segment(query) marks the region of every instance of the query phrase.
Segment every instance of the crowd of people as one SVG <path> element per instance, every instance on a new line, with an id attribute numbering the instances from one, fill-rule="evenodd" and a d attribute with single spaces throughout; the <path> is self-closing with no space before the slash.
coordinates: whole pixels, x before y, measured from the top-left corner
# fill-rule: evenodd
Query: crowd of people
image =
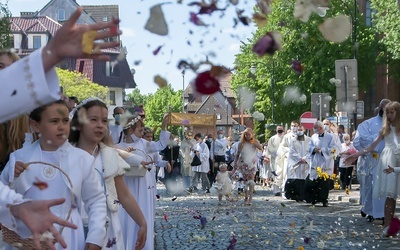
<path id="1" fill-rule="evenodd" d="M 5 229 L 14 231 L 22 237 L 32 236 L 36 248 L 40 248 L 43 235 L 47 235 L 45 242 L 51 249 L 67 246 L 71 249 L 154 249 L 154 224 L 157 195 L 156 182 L 161 181 L 170 193 L 177 193 L 180 183 L 189 194 L 203 190 L 208 196 L 212 187 L 218 191 L 219 205 L 223 205 L 223 196 L 228 200 L 234 191 L 243 195 L 243 204 L 251 207 L 257 182 L 282 198 L 327 206 L 329 192 L 339 181 L 341 189 L 350 189 L 355 165 L 360 185 L 362 209 L 360 214 L 369 220 L 382 219 L 386 235 L 390 235 L 387 228 L 394 216 L 397 196 L 400 192 L 398 177 L 400 161 L 400 103 L 382 99 L 376 116 L 360 124 L 353 139 L 342 126 L 338 126 L 327 119 L 315 123 L 312 131 L 308 131 L 296 121 L 292 121 L 288 130 L 282 125 L 276 126 L 276 133 L 265 143 L 261 144 L 251 127 L 242 131 L 239 139 L 235 141 L 222 130 L 217 130 L 216 137 L 193 132 L 190 128 L 186 129 L 182 141 L 166 130 L 168 117 L 164 117 L 158 142 L 153 140 L 154 131 L 145 126 L 145 114 L 140 112 L 128 114 L 127 124 L 121 124 L 121 117 L 125 111 L 121 106 L 113 110 L 114 121 L 109 125 L 107 104 L 95 97 L 80 101 L 75 98 L 61 98 L 54 66 L 65 57 L 88 57 L 101 60 L 109 59 L 100 53 L 86 54 L 82 52 L 81 43 L 83 35 L 86 31 L 109 29 L 96 35 L 98 39 L 116 36 L 118 20 L 79 27 L 75 23 L 83 9 L 79 8 L 44 48 L 21 60 L 11 52 L 0 53 L 0 64 L 4 70 L 0 71 L 1 79 L 13 79 L 21 88 L 16 93 L 13 86 L 7 85 L 1 87 L 4 92 L 14 93 L 9 97 L 16 106 L 0 110 L 1 126 L 0 147 L 2 172 L 0 178 L 0 221 Z M 117 43 L 99 43 L 99 48 L 110 48 Z M 29 88 L 23 88 L 27 83 Z"/>

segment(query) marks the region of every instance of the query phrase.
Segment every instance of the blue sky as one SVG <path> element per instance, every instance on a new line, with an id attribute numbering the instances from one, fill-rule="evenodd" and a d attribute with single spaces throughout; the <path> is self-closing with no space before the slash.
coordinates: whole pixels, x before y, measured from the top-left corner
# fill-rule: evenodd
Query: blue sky
<path id="1" fill-rule="evenodd" d="M 163 11 L 169 28 L 169 34 L 165 36 L 155 35 L 144 29 L 145 24 L 150 14 L 149 8 L 156 4 L 166 2 L 155 0 L 76 0 L 81 5 L 99 5 L 114 4 L 119 5 L 123 45 L 127 47 L 128 53 L 127 57 L 130 67 L 136 70 L 135 79 L 142 94 L 154 93 L 158 87 L 153 80 L 154 75 L 159 75 L 165 78 L 176 91 L 183 88 L 183 80 L 181 72 L 177 67 L 178 61 L 182 59 L 195 62 L 205 60 L 207 54 L 211 62 L 229 67 L 233 67 L 234 57 L 239 51 L 240 40 L 246 41 L 256 29 L 253 24 L 246 26 L 240 23 L 233 29 L 233 19 L 236 15 L 236 8 L 230 5 L 224 13 L 217 11 L 210 15 L 201 15 L 200 17 L 204 23 L 209 24 L 209 27 L 196 26 L 189 22 L 189 11 L 197 12 L 198 8 L 187 6 L 187 4 L 196 0 L 183 0 L 183 4 L 177 4 L 175 0 L 162 6 Z M 37 11 L 47 4 L 50 0 L 9 0 L 8 5 L 10 10 L 14 16 L 19 16 L 20 11 Z M 251 17 L 254 1 L 248 0 L 241 0 L 238 8 L 245 9 L 244 15 Z M 196 75 L 187 70 L 185 77 L 185 87 Z M 220 0 L 217 7 L 223 8 L 229 0 Z M 163 45 L 158 55 L 154 56 L 153 52 L 159 45 Z M 139 65 L 133 64 L 140 61 Z"/>

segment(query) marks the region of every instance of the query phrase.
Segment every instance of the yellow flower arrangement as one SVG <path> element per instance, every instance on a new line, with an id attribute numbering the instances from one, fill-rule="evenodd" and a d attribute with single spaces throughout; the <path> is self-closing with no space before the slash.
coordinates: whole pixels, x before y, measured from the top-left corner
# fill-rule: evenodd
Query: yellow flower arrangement
<path id="1" fill-rule="evenodd" d="M 333 159 L 336 160 L 336 149 L 332 148 L 334 149 L 331 149 L 331 154 Z"/>
<path id="2" fill-rule="evenodd" d="M 333 173 L 331 176 L 331 178 L 334 182 L 334 188 L 335 190 L 339 190 L 340 188 L 340 186 L 337 174 Z"/>
<path id="3" fill-rule="evenodd" d="M 373 158 L 377 160 L 378 160 L 379 156 L 379 154 L 375 152 L 373 152 L 372 155 Z"/>
<path id="4" fill-rule="evenodd" d="M 330 179 L 330 176 L 325 172 L 323 172 L 321 167 L 319 165 L 317 168 L 317 172 L 318 178 L 323 178 L 325 180 Z"/>

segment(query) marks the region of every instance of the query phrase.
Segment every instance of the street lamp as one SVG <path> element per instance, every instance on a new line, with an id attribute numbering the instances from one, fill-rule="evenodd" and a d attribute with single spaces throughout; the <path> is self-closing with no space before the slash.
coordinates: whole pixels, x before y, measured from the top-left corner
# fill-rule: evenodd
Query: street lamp
<path id="1" fill-rule="evenodd" d="M 274 123 L 274 112 L 275 96 L 274 98 L 275 92 L 275 83 L 276 85 L 274 71 L 275 66 L 274 59 L 272 59 L 272 68 L 271 85 L 271 93 L 272 91 L 271 100 L 271 118 L 273 125 Z M 250 68 L 250 72 L 254 75 L 256 74 L 257 70 L 256 66 L 253 63 Z M 260 62 L 256 62 L 261 64 L 266 65 Z"/>
<path id="2" fill-rule="evenodd" d="M 228 98 L 226 88 L 224 88 L 223 95 L 225 96 L 226 112 L 226 133 L 228 133 L 228 125 L 229 125 L 228 121 L 229 123 L 228 119 L 228 115 L 229 111 L 228 113 L 229 109 L 228 111 L 229 108 L 228 103 L 229 105 Z"/>
<path id="3" fill-rule="evenodd" d="M 186 70 L 184 67 L 181 73 L 182 75 L 182 113 L 186 112 L 185 111 L 185 100 L 184 96 L 185 84 L 185 70 Z"/>

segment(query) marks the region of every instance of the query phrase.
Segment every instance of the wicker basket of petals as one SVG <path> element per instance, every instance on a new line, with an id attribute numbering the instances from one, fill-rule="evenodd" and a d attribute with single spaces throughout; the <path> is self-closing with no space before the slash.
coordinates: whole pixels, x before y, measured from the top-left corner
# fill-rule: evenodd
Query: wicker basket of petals
<path id="1" fill-rule="evenodd" d="M 3 243 L 4 242 L 14 247 L 21 249 L 28 250 L 32 250 L 36 249 L 34 242 L 33 237 L 29 237 L 24 239 L 15 232 L 8 228 L 3 225 L 1 226 L 2 232 Z M 67 179 L 72 190 L 72 182 L 69 177 L 61 168 L 50 163 L 43 162 L 39 161 L 34 162 L 30 162 L 25 164 L 25 171 L 29 171 L 29 166 L 34 165 L 38 166 L 39 163 L 41 166 L 45 165 L 50 166 L 60 171 Z M 43 233 L 40 237 L 41 248 L 46 250 L 50 249 L 48 245 L 49 240 L 56 244 L 56 241 L 52 234 L 48 231 Z M 32 184 L 42 190 L 48 188 L 48 183 L 38 180 Z M 71 205 L 68 211 L 66 218 L 67 222 L 70 219 L 71 213 L 74 207 L 74 195 L 71 191 Z M 59 230 L 60 234 L 61 234 L 65 226 L 61 226 Z"/>

